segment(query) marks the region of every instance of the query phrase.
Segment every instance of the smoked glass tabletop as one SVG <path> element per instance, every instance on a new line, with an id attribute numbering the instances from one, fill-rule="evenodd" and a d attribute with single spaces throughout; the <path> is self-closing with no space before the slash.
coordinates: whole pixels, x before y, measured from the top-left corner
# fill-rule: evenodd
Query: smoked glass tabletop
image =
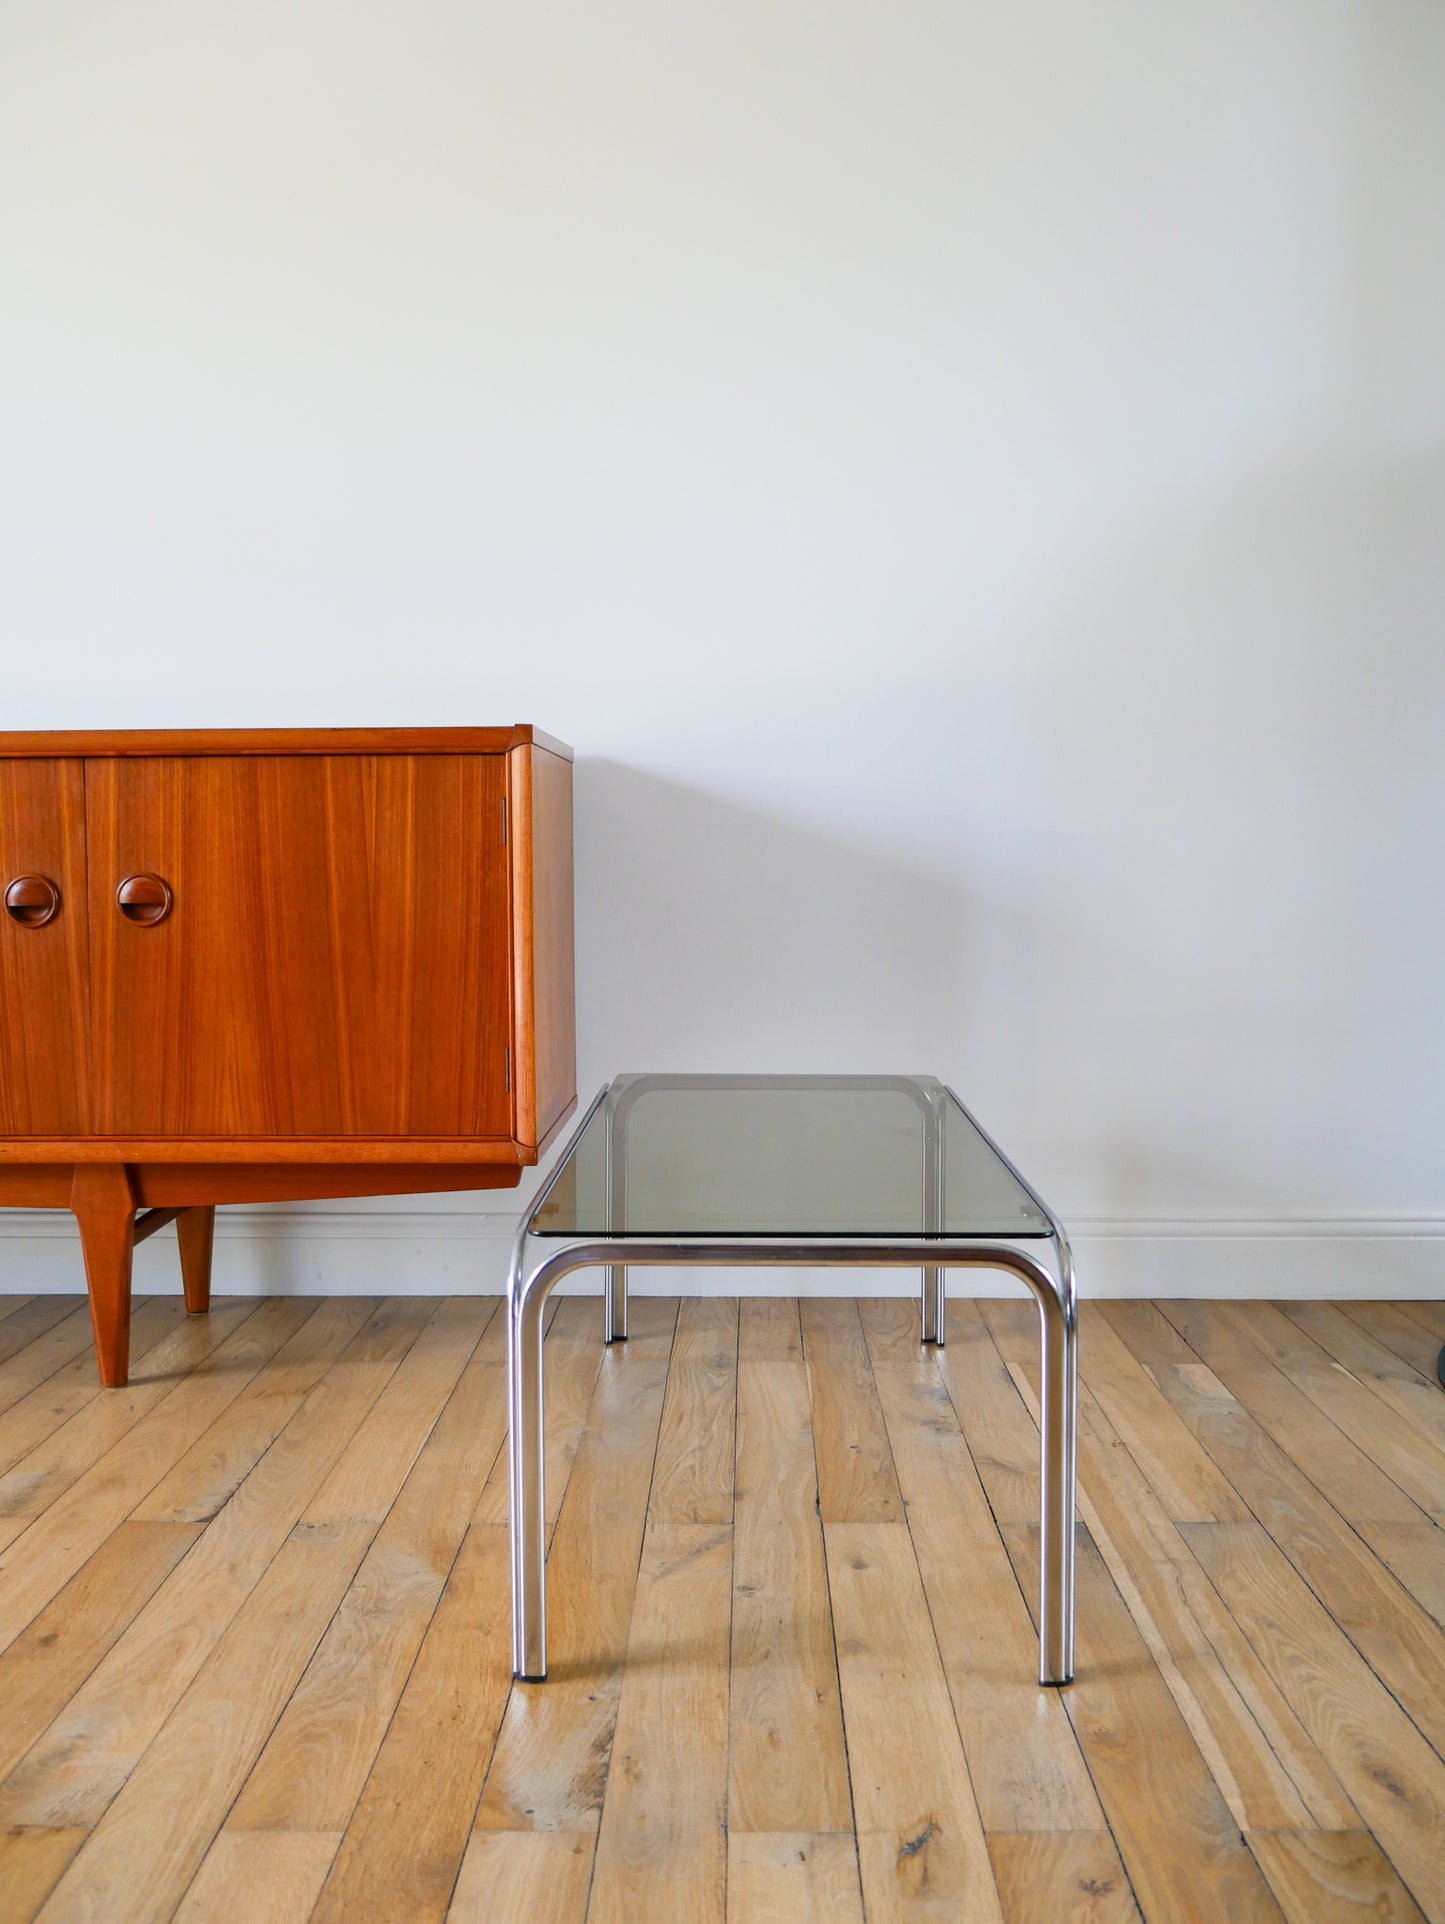
<path id="1" fill-rule="evenodd" d="M 529 1225 L 533 1235 L 578 1238 L 632 1237 L 1031 1238 L 1053 1233 L 1044 1211 L 943 1083 L 928 1077 L 636 1076 L 622 1076 L 609 1085 Z"/>

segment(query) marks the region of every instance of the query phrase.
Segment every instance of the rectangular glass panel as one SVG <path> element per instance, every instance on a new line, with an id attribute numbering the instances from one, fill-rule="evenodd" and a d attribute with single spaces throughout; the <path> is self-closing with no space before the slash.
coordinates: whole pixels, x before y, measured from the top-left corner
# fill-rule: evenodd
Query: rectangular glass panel
<path id="1" fill-rule="evenodd" d="M 675 1235 L 892 1238 L 939 1236 L 1037 1237 L 1050 1234 L 1048 1219 L 942 1083 L 916 1077 L 696 1077 L 639 1075 L 615 1080 L 532 1222 L 532 1234 L 572 1237 Z"/>

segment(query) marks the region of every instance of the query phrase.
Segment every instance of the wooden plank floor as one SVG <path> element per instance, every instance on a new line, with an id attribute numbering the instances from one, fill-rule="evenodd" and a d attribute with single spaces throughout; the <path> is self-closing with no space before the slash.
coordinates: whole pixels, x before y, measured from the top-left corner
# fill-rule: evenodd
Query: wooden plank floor
<path id="1" fill-rule="evenodd" d="M 942 1919 L 1011 1924 L 1229 1919 L 1313 1924 L 1445 1918 L 1445 1403 L 1431 1372 L 1445 1326 L 1438 1304 L 1100 1303 L 1083 1310 L 1077 1683 L 1062 1693 L 1034 1685 L 1038 1353 L 1028 1304 L 953 1302 L 945 1351 L 922 1350 L 914 1305 L 903 1301 L 640 1300 L 628 1344 L 603 1352 L 596 1299 L 557 1302 L 548 1338 L 549 1683 L 510 1680 L 503 1328 L 492 1298 L 218 1301 L 207 1318 L 186 1319 L 174 1298 L 137 1303 L 132 1387 L 97 1391 L 82 1299 L 0 1299 L 0 1919 L 453 1924 L 744 1924 Z"/>

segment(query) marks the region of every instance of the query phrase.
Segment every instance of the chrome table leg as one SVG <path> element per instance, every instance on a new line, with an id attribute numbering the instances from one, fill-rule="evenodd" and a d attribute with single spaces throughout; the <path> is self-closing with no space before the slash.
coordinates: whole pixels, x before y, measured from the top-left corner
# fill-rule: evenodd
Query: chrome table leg
<path id="1" fill-rule="evenodd" d="M 1040 1308 L 1043 1388 L 1041 1415 L 1040 1683 L 1058 1685 L 1072 1681 L 1073 1658 L 1077 1331 L 1074 1273 L 1063 1231 L 1057 1229 L 1058 1279 L 1022 1251 L 1002 1245 L 947 1243 L 939 1250 L 947 1266 L 987 1266 L 1011 1271 L 1027 1284 Z M 518 1238 L 507 1302 L 511 1494 L 514 1670 L 523 1681 L 546 1677 L 544 1527 L 543 1315 L 547 1296 L 564 1275 L 582 1267 L 610 1267 L 619 1245 L 604 1241 L 562 1246 L 527 1276 L 523 1258 L 525 1227 Z M 920 1257 L 934 1253 L 916 1241 L 906 1244 L 656 1241 L 628 1240 L 624 1246 L 630 1264 L 792 1266 L 822 1261 L 829 1266 L 919 1265 Z"/>
<path id="2" fill-rule="evenodd" d="M 943 1346 L 945 1327 L 945 1272 L 942 1266 L 930 1265 L 922 1269 L 921 1335 L 924 1342 Z"/>
<path id="3" fill-rule="evenodd" d="M 616 1265 L 606 1268 L 604 1291 L 604 1341 L 609 1344 L 626 1340 L 628 1332 L 628 1271 L 625 1265 Z"/>
<path id="4" fill-rule="evenodd" d="M 520 1247 L 507 1294 L 507 1362 L 513 1625 L 513 1671 L 520 1679 L 541 1680 L 546 1674 L 543 1385 L 542 1372 L 542 1316 L 546 1292 L 529 1292 L 521 1267 Z"/>
<path id="5" fill-rule="evenodd" d="M 607 1223 L 608 1231 L 622 1231 L 626 1220 L 627 1124 L 630 1105 L 625 1093 L 614 1091 L 607 1098 L 605 1113 L 607 1121 L 605 1170 Z M 628 1332 L 628 1278 L 626 1265 L 613 1265 L 606 1268 L 604 1287 L 604 1343 L 609 1344 L 626 1340 Z"/>
<path id="6" fill-rule="evenodd" d="M 924 1229 L 931 1235 L 942 1233 L 944 1213 L 944 1166 L 942 1122 L 937 1098 L 930 1098 L 923 1109 L 923 1185 Z M 945 1339 L 945 1269 L 940 1265 L 924 1265 L 922 1272 L 921 1334 L 923 1342 L 943 1346 Z"/>
<path id="7" fill-rule="evenodd" d="M 1035 1291 L 1041 1318 L 1042 1400 L 1041 1404 L 1040 1683 L 1065 1684 L 1073 1678 L 1076 1432 L 1077 1422 L 1077 1315 L 1072 1264 L 1062 1231 L 1056 1237 L 1060 1270 L 1058 1294 Z"/>

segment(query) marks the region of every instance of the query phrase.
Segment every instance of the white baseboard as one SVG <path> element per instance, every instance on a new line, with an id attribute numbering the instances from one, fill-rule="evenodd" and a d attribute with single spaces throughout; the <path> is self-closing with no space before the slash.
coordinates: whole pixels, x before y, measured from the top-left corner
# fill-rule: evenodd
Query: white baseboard
<path id="1" fill-rule="evenodd" d="M 1075 1217 L 1069 1221 L 1082 1296 L 1111 1297 L 1324 1298 L 1445 1298 L 1445 1217 L 1394 1219 L 1148 1221 Z M 510 1214 L 475 1210 L 377 1209 L 283 1206 L 218 1212 L 213 1282 L 218 1292 L 233 1294 L 436 1294 L 497 1292 L 503 1287 L 516 1219 Z M 631 1283 L 636 1293 L 912 1295 L 918 1284 L 911 1270 L 637 1271 Z M 84 1288 L 78 1234 L 67 1211 L 0 1210 L 0 1294 L 35 1294 Z M 174 1236 L 165 1230 L 136 1250 L 136 1291 L 166 1293 L 180 1288 Z M 1000 1272 L 965 1270 L 950 1273 L 950 1295 L 991 1296 L 1022 1293 L 1022 1287 Z M 562 1286 L 580 1293 L 598 1293 L 601 1275 L 586 1274 Z"/>

